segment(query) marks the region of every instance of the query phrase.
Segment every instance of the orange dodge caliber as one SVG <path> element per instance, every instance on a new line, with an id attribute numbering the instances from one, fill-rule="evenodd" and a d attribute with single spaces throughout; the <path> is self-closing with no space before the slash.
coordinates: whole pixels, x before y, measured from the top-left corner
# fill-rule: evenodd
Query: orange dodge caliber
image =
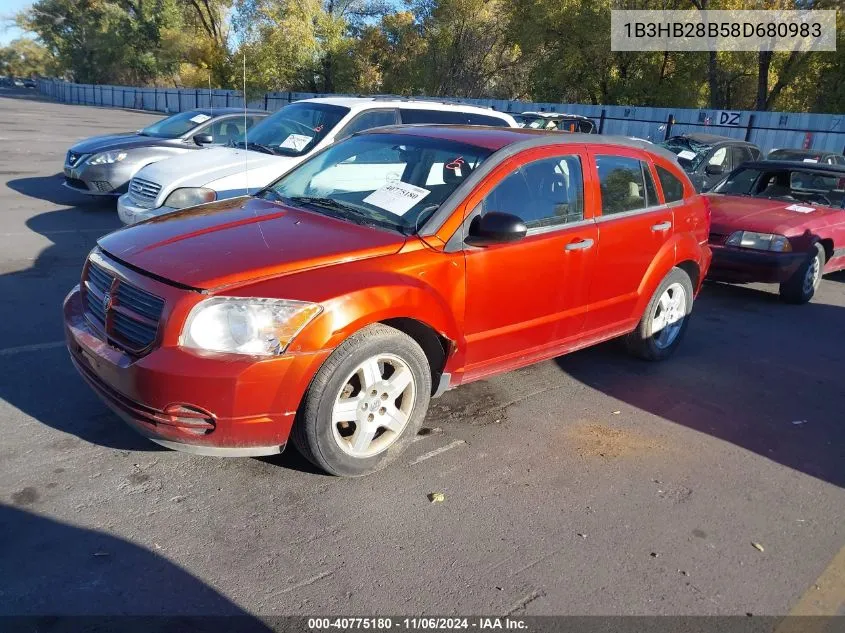
<path id="1" fill-rule="evenodd" d="M 282 452 L 289 439 L 314 464 L 334 475 L 355 476 L 375 471 L 399 455 L 418 432 L 431 398 L 453 387 L 624 335 L 631 352 L 647 360 L 665 359 L 680 345 L 697 292 L 709 266 L 709 208 L 670 153 L 655 146 L 626 138 L 464 126 L 381 127 L 328 147 L 256 195 L 212 203 L 146 221 L 102 237 L 83 268 L 81 282 L 63 303 L 67 342 L 74 365 L 100 397 L 131 426 L 162 446 L 207 455 L 255 456 Z"/>

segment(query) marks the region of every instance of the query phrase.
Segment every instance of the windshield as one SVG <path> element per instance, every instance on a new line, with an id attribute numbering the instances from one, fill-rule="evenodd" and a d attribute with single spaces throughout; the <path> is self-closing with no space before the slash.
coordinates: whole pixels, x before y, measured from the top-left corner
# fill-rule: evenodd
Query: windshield
<path id="1" fill-rule="evenodd" d="M 176 114 L 165 118 L 141 130 L 140 135 L 161 138 L 177 138 L 184 135 L 201 124 L 211 119 L 211 116 L 201 111 L 194 110 Z"/>
<path id="2" fill-rule="evenodd" d="M 679 163 L 684 170 L 690 172 L 695 171 L 699 166 L 706 155 L 713 146 L 700 143 L 686 137 L 679 136 L 670 138 L 659 145 L 676 154 Z"/>
<path id="3" fill-rule="evenodd" d="M 348 108 L 333 105 L 305 102 L 289 104 L 262 121 L 249 131 L 246 139 L 249 149 L 285 156 L 302 156 L 312 150 L 338 123 L 349 112 Z M 244 147 L 244 137 L 232 141 L 231 146 Z"/>
<path id="4" fill-rule="evenodd" d="M 740 195 L 841 207 L 845 198 L 845 174 L 841 175 L 800 169 L 792 170 L 787 169 L 771 170 L 759 168 L 740 168 L 733 172 L 713 189 L 713 193 L 732 195 Z"/>
<path id="5" fill-rule="evenodd" d="M 439 139 L 391 134 L 367 134 L 353 137 L 331 146 L 284 176 L 258 195 L 264 198 L 301 206 L 358 223 L 375 225 L 409 234 L 415 234 L 436 210 L 492 151 Z"/>

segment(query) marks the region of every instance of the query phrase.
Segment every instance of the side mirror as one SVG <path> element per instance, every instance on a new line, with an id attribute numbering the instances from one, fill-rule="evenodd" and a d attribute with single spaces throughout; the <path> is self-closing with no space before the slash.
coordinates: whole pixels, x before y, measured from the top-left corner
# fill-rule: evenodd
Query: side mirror
<path id="1" fill-rule="evenodd" d="M 203 133 L 192 136 L 194 141 L 198 145 L 204 145 L 213 143 L 213 138 L 211 134 Z"/>
<path id="2" fill-rule="evenodd" d="M 485 246 L 493 244 L 513 242 L 523 238 L 527 232 L 527 227 L 519 217 L 511 214 L 499 212 L 490 212 L 477 216 L 471 221 L 465 243 L 474 246 Z"/>
<path id="3" fill-rule="evenodd" d="M 712 176 L 721 175 L 724 173 L 724 168 L 722 165 L 714 164 L 708 164 L 705 168 L 705 173 Z"/>

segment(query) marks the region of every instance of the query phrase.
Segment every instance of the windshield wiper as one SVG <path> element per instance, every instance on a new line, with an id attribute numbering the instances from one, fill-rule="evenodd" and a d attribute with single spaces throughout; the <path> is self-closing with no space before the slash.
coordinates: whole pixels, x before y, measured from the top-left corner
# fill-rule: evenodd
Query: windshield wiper
<path id="1" fill-rule="evenodd" d="M 232 141 L 231 145 L 236 148 L 240 148 L 248 150 L 256 150 L 265 153 L 273 155 L 278 153 L 271 148 L 272 147 L 251 141 L 245 143 L 242 141 Z"/>
<path id="2" fill-rule="evenodd" d="M 353 206 L 328 197 L 293 196 L 288 198 L 295 203 L 306 204 L 324 209 L 341 212 L 340 217 L 362 225 L 371 224 L 375 224 L 371 218 Z M 351 217 L 344 214 L 351 213 Z"/>

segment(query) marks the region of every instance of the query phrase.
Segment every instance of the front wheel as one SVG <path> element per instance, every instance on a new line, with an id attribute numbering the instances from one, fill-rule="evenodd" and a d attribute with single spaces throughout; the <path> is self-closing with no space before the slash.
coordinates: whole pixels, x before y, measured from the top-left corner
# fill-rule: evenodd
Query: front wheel
<path id="1" fill-rule="evenodd" d="M 412 338 L 400 331 L 382 324 L 375 324 L 356 333 L 339 346 L 325 362 L 312 381 L 291 434 L 294 445 L 312 463 L 331 474 L 348 477 L 365 475 L 382 468 L 404 451 L 418 431 L 425 416 L 431 393 L 431 373 L 425 353 Z"/>
<path id="2" fill-rule="evenodd" d="M 804 304 L 811 300 L 820 284 L 825 263 L 825 252 L 821 245 L 816 244 L 806 260 L 787 281 L 780 285 L 780 296 L 785 302 L 795 304 Z"/>
<path id="3" fill-rule="evenodd" d="M 681 268 L 673 268 L 660 284 L 649 302 L 643 315 L 636 329 L 628 335 L 626 343 L 629 351 L 634 355 L 647 360 L 662 360 L 669 357 L 679 345 L 686 330 L 693 303 L 693 288 L 689 275 Z"/>

